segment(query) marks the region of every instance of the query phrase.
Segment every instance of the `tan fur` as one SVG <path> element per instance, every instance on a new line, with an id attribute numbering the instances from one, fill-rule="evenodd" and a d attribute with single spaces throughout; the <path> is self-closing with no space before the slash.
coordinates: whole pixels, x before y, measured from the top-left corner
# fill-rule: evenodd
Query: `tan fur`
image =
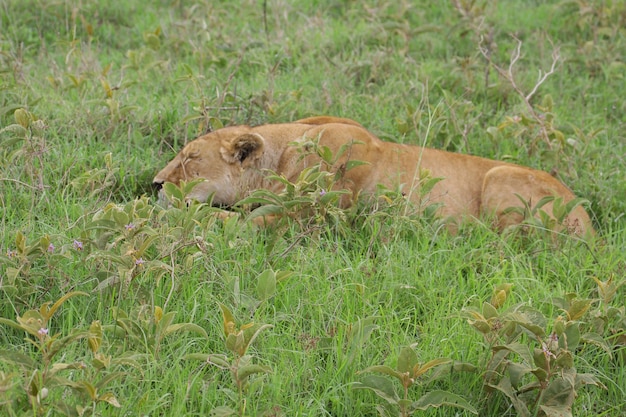
<path id="1" fill-rule="evenodd" d="M 266 189 L 279 192 L 282 185 L 265 179 L 269 169 L 294 181 L 304 168 L 320 161 L 313 156 L 301 159 L 296 148 L 289 144 L 318 138 L 320 145 L 327 146 L 336 154 L 343 143 L 353 144 L 333 169 L 338 170 L 348 159 L 368 162 L 346 172 L 339 186 L 351 190 L 353 195 L 374 193 L 378 183 L 394 190 L 401 186 L 407 197 L 415 201 L 423 197 L 417 189 L 420 172 L 428 172 L 432 178 L 444 178 L 434 186 L 428 197 L 428 203 L 442 203 L 438 213 L 443 217 L 460 220 L 468 217 L 495 216 L 500 228 L 522 221 L 520 215 L 502 213 L 509 207 L 522 206 L 516 192 L 532 205 L 546 196 L 562 197 L 566 203 L 575 197 L 566 186 L 545 172 L 499 161 L 415 146 L 383 142 L 356 122 L 348 119 L 320 116 L 283 124 L 227 127 L 205 135 L 189 143 L 154 179 L 155 184 L 174 183 L 199 177 L 207 179 L 195 187 L 189 197 L 204 202 L 213 193 L 213 204 L 231 206 L 257 189 Z M 581 206 L 573 210 L 566 222 L 571 231 L 581 235 L 593 233 L 590 218 Z M 552 205 L 548 204 L 542 208 L 551 214 Z M 353 202 L 348 198 L 341 202 L 345 207 Z"/>

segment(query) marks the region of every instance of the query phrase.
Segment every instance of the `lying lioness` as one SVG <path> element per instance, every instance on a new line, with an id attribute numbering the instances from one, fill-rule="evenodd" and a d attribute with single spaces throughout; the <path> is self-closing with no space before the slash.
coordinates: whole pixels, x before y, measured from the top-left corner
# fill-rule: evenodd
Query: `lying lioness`
<path id="1" fill-rule="evenodd" d="M 523 216 L 519 211 L 506 208 L 523 206 L 520 196 L 531 206 L 547 196 L 561 197 L 564 203 L 576 198 L 568 188 L 548 173 L 500 161 L 409 145 L 383 142 L 358 123 L 348 119 L 323 116 L 304 119 L 292 123 L 263 125 L 255 127 L 239 126 L 223 128 L 200 137 L 186 145 L 182 150 L 154 179 L 155 185 L 160 186 L 167 181 L 176 184 L 196 178 L 207 179 L 195 187 L 188 197 L 203 202 L 213 195 L 213 205 L 232 206 L 255 190 L 264 188 L 278 193 L 283 184 L 266 179 L 269 170 L 294 181 L 304 168 L 320 161 L 315 154 L 304 158 L 294 143 L 315 140 L 337 153 L 342 145 L 349 143 L 349 148 L 330 171 L 345 169 L 347 159 L 366 162 L 344 172 L 340 186 L 351 191 L 353 196 L 375 192 L 379 184 L 391 189 L 402 187 L 407 198 L 414 200 L 425 198 L 417 189 L 420 173 L 427 173 L 434 178 L 442 178 L 428 194 L 429 203 L 440 203 L 438 214 L 446 218 L 461 220 L 468 217 L 493 216 L 500 229 L 522 222 Z M 582 207 L 576 206 L 562 223 L 570 232 L 580 235 L 592 234 L 593 230 L 589 216 Z M 551 202 L 540 208 L 551 216 L 553 206 Z M 346 198 L 340 204 L 347 206 L 353 203 L 353 198 Z"/>

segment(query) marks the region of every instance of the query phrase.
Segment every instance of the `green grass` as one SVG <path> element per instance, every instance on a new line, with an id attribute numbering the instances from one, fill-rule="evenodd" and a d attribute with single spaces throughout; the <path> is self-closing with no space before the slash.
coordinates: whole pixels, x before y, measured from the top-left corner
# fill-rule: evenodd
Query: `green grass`
<path id="1" fill-rule="evenodd" d="M 626 232 L 625 129 L 626 7 L 618 2 L 565 2 L 553 4 L 531 1 L 479 2 L 419 2 L 290 1 L 256 1 L 85 1 L 0 0 L 0 317 L 11 320 L 75 290 L 89 294 L 67 300 L 51 320 L 50 334 L 69 335 L 99 320 L 105 329 L 101 352 L 115 359 L 134 355 L 130 361 L 96 372 L 85 340 L 68 343 L 54 362 L 86 361 L 86 369 L 60 372 L 73 382 L 122 371 L 99 393 L 112 392 L 122 407 L 97 403 L 97 415 L 205 415 L 221 405 L 237 408 L 237 391 L 228 371 L 185 358 L 194 353 L 226 354 L 220 303 L 231 309 L 240 325 L 250 322 L 271 324 L 250 347 L 255 362 L 272 368 L 272 373 L 252 377 L 245 395 L 245 415 L 373 416 L 384 401 L 367 391 L 352 389 L 369 365 L 395 365 L 401 348 L 413 345 L 422 363 L 440 356 L 477 365 L 480 372 L 455 374 L 410 390 L 412 400 L 437 388 L 460 394 L 484 416 L 517 415 L 503 394 L 484 392 L 482 374 L 490 349 L 468 323 L 462 310 L 490 300 L 495 285 L 514 284 L 504 308 L 526 302 L 552 320 L 563 313 L 552 302 L 570 293 L 594 301 L 580 324 L 588 331 L 603 308 L 595 279 L 624 281 Z M 150 183 L 153 176 L 186 142 L 215 125 L 285 122 L 321 113 L 356 119 L 385 140 L 419 144 L 513 161 L 555 173 L 579 195 L 586 198 L 601 241 L 588 246 L 573 238 L 551 239 L 497 234 L 482 224 L 467 225 L 455 236 L 440 229 L 436 221 L 404 217 L 392 208 L 370 215 L 354 215 L 348 223 L 301 231 L 293 225 L 282 230 L 259 230 L 242 223 L 216 221 L 205 206 L 198 214 L 159 209 Z M 575 416 L 617 416 L 626 413 L 624 365 L 624 285 L 611 303 L 616 314 L 600 335 L 611 345 L 611 355 L 592 344 L 581 344 L 575 352 L 575 369 L 595 375 L 607 388 L 581 387 L 572 408 Z M 539 140 L 536 120 L 524 132 L 514 127 L 497 129 L 506 119 L 527 112 L 521 98 L 478 51 L 479 39 L 491 38 L 491 60 L 506 69 L 515 41 L 512 34 L 522 41 L 522 57 L 514 68 L 516 80 L 527 94 L 550 65 L 553 46 L 559 46 L 562 60 L 531 101 L 536 110 L 551 96 L 554 131 L 562 132 L 565 142 Z M 34 413 L 26 394 L 31 376 L 7 360 L 0 360 L 0 414 Z M 121 223 L 94 228 L 93 217 L 115 205 L 132 203 L 144 194 L 151 215 L 128 218 L 128 223 L 143 220 L 145 229 L 127 232 Z M 149 341 L 154 332 L 154 305 L 177 313 L 173 322 L 198 324 L 209 336 L 183 331 L 164 337 L 157 350 Z M 23 340 L 25 332 L 0 324 L 0 351 L 5 359 L 18 352 L 40 361 L 39 349 Z M 114 333 L 115 308 L 129 313 L 144 306 L 147 314 L 134 318 L 142 330 L 138 339 Z M 266 269 L 295 273 L 278 284 L 273 297 L 260 302 L 256 278 Z M 88 401 L 52 384 L 40 415 L 56 400 L 89 405 Z M 48 237 L 55 250 L 14 255 L 21 235 L 30 246 Z M 25 109 L 34 116 L 26 134 L 14 126 L 16 109 Z M 147 263 L 133 267 L 140 244 L 151 233 L 155 239 L 140 256 Z M 447 416 L 455 410 L 444 407 L 423 414 Z M 73 248 L 74 239 L 85 243 L 82 252 Z"/>

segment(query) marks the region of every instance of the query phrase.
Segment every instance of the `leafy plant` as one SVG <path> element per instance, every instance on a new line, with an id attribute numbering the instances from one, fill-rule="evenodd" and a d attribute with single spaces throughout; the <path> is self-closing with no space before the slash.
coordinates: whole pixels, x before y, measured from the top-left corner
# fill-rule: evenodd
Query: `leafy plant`
<path id="1" fill-rule="evenodd" d="M 578 372 L 575 366 L 576 351 L 581 341 L 581 320 L 591 305 L 591 300 L 579 300 L 569 297 L 570 302 L 563 306 L 565 315 L 554 318 L 550 330 L 546 331 L 547 319 L 541 312 L 523 304 L 516 305 L 503 311 L 497 311 L 505 302 L 511 288 L 511 284 L 504 284 L 496 287 L 491 302 L 484 302 L 481 309 L 469 308 L 465 310 L 468 317 L 468 323 L 482 335 L 490 351 L 490 356 L 485 365 L 484 384 L 487 392 L 498 391 L 505 396 L 520 416 L 572 417 L 573 403 L 578 391 L 585 385 L 605 386 L 593 375 Z"/>
<path id="2" fill-rule="evenodd" d="M 173 334 L 183 332 L 192 332 L 201 336 L 206 339 L 208 336 L 205 330 L 201 327 L 193 323 L 173 323 L 177 312 L 172 312 L 164 313 L 162 308 L 158 306 L 151 307 L 144 305 L 133 309 L 128 313 L 118 308 L 113 308 L 113 316 L 115 319 L 115 325 L 105 326 L 105 330 L 110 332 L 118 337 L 125 338 L 132 346 L 141 347 L 141 351 L 151 352 L 155 358 L 159 357 L 160 350 L 163 340 L 167 337 Z"/>
<path id="3" fill-rule="evenodd" d="M 534 205 L 525 199 L 520 194 L 514 193 L 522 205 L 518 207 L 508 207 L 503 212 L 503 216 L 513 213 L 518 215 L 523 219 L 517 228 L 526 232 L 530 235 L 541 232 L 546 233 L 551 237 L 554 237 L 554 232 L 565 230 L 570 233 L 579 232 L 581 225 L 569 223 L 567 218 L 576 207 L 589 202 L 581 198 L 575 198 L 564 204 L 563 197 L 547 196 L 542 198 Z M 548 204 L 552 204 L 552 216 L 542 208 Z"/>
<path id="4" fill-rule="evenodd" d="M 15 234 L 14 245 L 3 254 L 0 254 L 0 265 L 4 265 L 4 278 L 2 284 L 2 288 L 6 293 L 22 303 L 27 304 L 30 296 L 39 293 L 42 287 L 47 288 L 58 286 L 59 282 L 52 282 L 49 278 L 59 263 L 68 258 L 68 254 L 53 244 L 53 239 L 47 234 L 30 242 L 20 230 Z"/>
<path id="5" fill-rule="evenodd" d="M 229 370 L 236 388 L 237 404 L 237 410 L 225 405 L 218 407 L 212 411 L 213 414 L 224 416 L 237 415 L 242 416 L 246 414 L 246 407 L 247 403 L 245 394 L 251 377 L 255 375 L 270 373 L 272 368 L 254 363 L 254 357 L 248 353 L 250 346 L 263 330 L 271 328 L 271 325 L 251 322 L 237 327 L 236 321 L 229 308 L 220 303 L 223 323 L 223 330 L 225 338 L 225 347 L 231 354 L 207 354 L 199 353 L 186 355 L 185 359 L 200 360 L 220 369 Z"/>
<path id="6" fill-rule="evenodd" d="M 613 349 L 625 359 L 626 357 L 626 306 L 617 299 L 618 306 L 613 305 L 616 300 L 619 288 L 626 284 L 626 279 L 616 280 L 613 275 L 605 281 L 602 281 L 596 277 L 594 277 L 597 287 L 600 304 L 598 308 L 590 312 L 592 319 L 589 324 L 592 332 L 586 333 L 582 336 L 584 340 L 595 341 L 611 356 Z"/>
<path id="7" fill-rule="evenodd" d="M 345 211 L 339 207 L 340 200 L 345 197 L 352 198 L 349 191 L 341 188 L 341 181 L 346 172 L 366 162 L 349 160 L 350 148 L 357 142 L 344 144 L 334 155 L 330 148 L 320 144 L 315 139 L 301 144 L 291 144 L 298 147 L 302 160 L 311 154 L 319 158 L 319 162 L 303 170 L 293 183 L 283 176 L 271 172 L 267 179 L 281 184 L 284 188 L 282 192 L 276 193 L 269 190 L 257 190 L 239 203 L 240 206 L 253 205 L 261 205 L 248 216 L 249 219 L 275 217 L 291 219 L 300 225 L 300 229 L 308 229 L 315 225 L 328 222 L 337 223 L 345 219 Z M 339 164 L 340 158 L 347 154 L 348 159 L 345 163 Z"/>
<path id="8" fill-rule="evenodd" d="M 450 406 L 463 409 L 474 414 L 478 414 L 475 408 L 463 398 L 447 391 L 435 390 L 428 392 L 415 401 L 410 398 L 409 389 L 415 385 L 420 385 L 426 373 L 451 362 L 449 358 L 437 358 L 421 364 L 417 354 L 412 347 L 403 347 L 398 357 L 396 368 L 385 365 L 377 365 L 369 367 L 359 373 L 378 373 L 386 376 L 374 375 L 367 375 L 354 385 L 354 389 L 368 389 L 387 402 L 391 407 L 384 408 L 382 406 L 378 408 L 382 415 L 397 415 L 404 417 L 414 414 L 417 410 L 425 410 L 432 407 Z M 475 370 L 472 365 L 457 363 L 451 366 L 456 370 Z M 399 395 L 394 386 L 393 382 L 388 377 L 395 378 L 400 384 L 402 389 Z M 438 372 L 435 377 L 440 377 L 446 373 Z"/>
<path id="9" fill-rule="evenodd" d="M 1 155 L 4 161 L 11 161 L 12 168 L 17 168 L 21 167 L 31 180 L 29 184 L 13 179 L 14 182 L 40 192 L 46 188 L 43 174 L 44 160 L 43 156 L 47 151 L 48 147 L 44 133 L 47 128 L 46 122 L 24 108 L 17 108 L 13 114 L 15 123 L 10 124 L 0 130 L 0 135 L 7 135 L 9 138 L 2 141 Z M 8 181 L 10 180 L 2 177 L 2 181 Z"/>
<path id="10" fill-rule="evenodd" d="M 6 374 L 0 372 L 0 385 L 7 387 L 0 392 L 4 408 L 9 415 L 20 415 L 30 409 L 33 416 L 46 415 L 55 410 L 64 415 L 71 416 L 94 415 L 99 404 L 106 403 L 116 407 L 121 407 L 115 395 L 105 387 L 113 381 L 121 378 L 126 374 L 113 370 L 122 365 L 139 366 L 130 354 L 116 359 L 99 351 L 102 341 L 102 327 L 98 321 L 93 321 L 88 330 L 75 329 L 66 335 L 48 333 L 52 327 L 51 319 L 64 302 L 72 297 L 88 295 L 80 292 L 69 292 L 53 304 L 49 302 L 44 303 L 39 310 L 30 310 L 26 312 L 15 321 L 0 317 L 0 323 L 25 332 L 29 336 L 26 340 L 29 347 L 33 350 L 32 354 L 15 350 L 2 350 L 0 354 L 7 363 L 17 368 L 18 372 Z M 59 355 L 62 360 L 68 359 L 66 355 L 71 352 L 75 352 L 75 348 L 69 346 L 82 339 L 87 339 L 91 360 L 80 359 L 70 362 L 56 360 Z"/>

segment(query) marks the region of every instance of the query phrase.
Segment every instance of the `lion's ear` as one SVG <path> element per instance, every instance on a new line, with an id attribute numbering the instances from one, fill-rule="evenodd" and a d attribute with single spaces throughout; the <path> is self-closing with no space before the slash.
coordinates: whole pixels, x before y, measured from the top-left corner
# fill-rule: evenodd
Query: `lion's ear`
<path id="1" fill-rule="evenodd" d="M 239 136 L 231 140 L 224 142 L 221 151 L 223 158 L 230 163 L 242 163 L 247 160 L 252 161 L 258 158 L 262 153 L 264 145 L 264 140 L 261 135 L 254 133 L 248 133 Z"/>

